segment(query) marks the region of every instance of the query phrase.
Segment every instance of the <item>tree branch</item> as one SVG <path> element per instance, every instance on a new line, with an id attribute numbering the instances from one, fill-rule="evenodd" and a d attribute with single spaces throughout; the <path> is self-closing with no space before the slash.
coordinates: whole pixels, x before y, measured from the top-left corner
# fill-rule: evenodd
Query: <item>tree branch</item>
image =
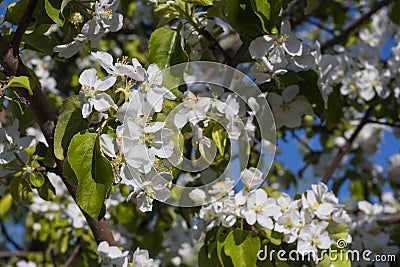
<path id="1" fill-rule="evenodd" d="M 323 183 L 327 184 L 332 177 L 333 174 L 343 158 L 350 149 L 357 136 L 362 129 L 368 121 L 369 116 L 372 110 L 371 106 L 366 112 L 364 116 L 355 130 L 345 145 L 341 148 L 339 150 L 331 164 L 328 169 L 322 180 Z"/>
<path id="2" fill-rule="evenodd" d="M 357 29 L 363 24 L 370 19 L 372 15 L 376 13 L 377 11 L 393 2 L 395 0 L 381 0 L 383 1 L 377 3 L 371 10 L 362 16 L 351 24 L 344 30 L 338 35 L 324 43 L 321 47 L 321 52 L 323 52 L 330 48 L 336 44 L 340 43 L 346 39 L 351 33 Z"/>
<path id="3" fill-rule="evenodd" d="M 68 258 L 63 267 L 69 267 L 72 262 L 78 254 L 80 252 L 81 248 L 81 247 L 78 243 L 77 245 L 74 249 L 71 254 Z"/>
<path id="4" fill-rule="evenodd" d="M 234 69 L 237 66 L 244 55 L 247 51 L 249 47 L 250 44 L 247 42 L 243 42 L 234 56 L 234 57 L 227 62 L 229 66 L 233 67 Z"/>
<path id="5" fill-rule="evenodd" d="M 14 35 L 11 43 L 13 50 L 14 57 L 15 56 L 17 56 L 19 51 L 19 46 L 21 42 L 27 28 L 29 24 L 32 20 L 32 16 L 36 6 L 38 2 L 38 0 L 30 0 L 28 3 L 23 15 L 20 21 L 17 29 Z"/>
<path id="6" fill-rule="evenodd" d="M 12 251 L 0 251 L 0 258 L 4 258 L 19 257 L 26 257 L 29 253 L 33 253 L 34 252 L 30 252 L 22 250 L 14 250 Z M 37 251 L 36 253 L 38 253 Z"/>
<path id="7" fill-rule="evenodd" d="M 400 213 L 395 213 L 397 214 L 385 214 L 384 218 L 378 220 L 376 221 L 380 224 L 392 224 L 400 222 Z"/>
<path id="8" fill-rule="evenodd" d="M 217 60 L 218 61 L 223 62 L 221 61 L 229 62 L 232 60 L 231 59 L 227 52 L 223 49 L 219 43 L 208 31 L 203 28 L 199 29 L 198 28 L 199 33 L 205 37 L 208 41 L 209 43 L 209 47 L 213 52 L 213 53 Z"/>
<path id="9" fill-rule="evenodd" d="M 376 120 L 368 120 L 367 123 L 377 124 L 389 126 L 395 128 L 400 128 L 400 124 L 385 122 L 380 121 Z"/>

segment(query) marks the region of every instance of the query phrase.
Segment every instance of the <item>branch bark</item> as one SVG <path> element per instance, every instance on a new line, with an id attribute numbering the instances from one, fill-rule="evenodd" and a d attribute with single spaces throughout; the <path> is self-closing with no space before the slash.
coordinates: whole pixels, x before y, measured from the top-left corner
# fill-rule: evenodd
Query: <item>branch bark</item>
<path id="1" fill-rule="evenodd" d="M 14 35 L 11 43 L 13 48 L 13 52 L 14 56 L 17 56 L 19 52 L 19 46 L 21 42 L 28 25 L 32 20 L 32 16 L 36 6 L 38 2 L 38 0 L 30 0 L 28 3 L 23 15 L 19 23 L 19 25 Z"/>
<path id="2" fill-rule="evenodd" d="M 329 167 L 322 180 L 323 183 L 327 184 L 332 177 L 333 174 L 343 158 L 347 153 L 350 149 L 357 136 L 364 126 L 368 123 L 368 119 L 370 114 L 372 110 L 371 106 L 366 112 L 364 116 L 355 130 L 347 142 L 344 147 L 340 148 L 334 159 Z"/>
<path id="3" fill-rule="evenodd" d="M 81 247 L 78 243 L 76 246 L 69 257 L 65 263 L 63 267 L 69 267 L 71 265 L 72 261 L 73 261 L 80 251 L 81 249 Z"/>
<path id="4" fill-rule="evenodd" d="M 54 134 L 57 118 L 38 84 L 36 85 L 31 96 L 28 94 L 27 90 L 23 89 L 20 90 L 20 95 L 28 100 L 28 105 L 45 137 L 50 149 L 54 154 Z M 18 54 L 14 55 L 14 47 L 17 43 L 18 45 L 17 51 L 19 48 L 19 37 L 10 44 L 6 42 L 4 38 L 0 35 L 0 63 L 8 76 L 30 76 L 27 68 L 26 68 Z M 97 243 L 105 241 L 112 245 L 117 244 L 114 238 L 109 225 L 105 219 L 98 221 L 90 217 L 87 213 L 82 210 L 82 212 L 86 219 L 93 233 Z M 67 159 L 60 161 L 54 157 L 57 166 L 56 168 L 56 172 L 62 179 L 72 197 L 75 199 L 77 187 L 70 183 L 67 177 L 63 176 L 63 166 Z M 24 27 L 27 18 L 22 17 L 21 21 L 22 25 L 19 25 L 20 32 L 23 31 L 22 35 L 25 31 Z M 28 15 L 33 13 L 25 11 L 24 15 Z M 33 10 L 34 6 L 29 6 L 27 7 Z M 32 0 L 32 4 L 38 1 Z"/>
<path id="5" fill-rule="evenodd" d="M 321 45 L 321 52 L 323 52 L 330 48 L 336 44 L 343 42 L 352 32 L 356 30 L 363 24 L 369 20 L 373 14 L 374 14 L 382 8 L 390 4 L 395 0 L 383 0 L 379 2 L 375 5 L 375 6 L 371 8 L 371 10 L 352 23 L 344 30 L 338 35 L 333 38 L 329 40 L 325 43 Z"/>

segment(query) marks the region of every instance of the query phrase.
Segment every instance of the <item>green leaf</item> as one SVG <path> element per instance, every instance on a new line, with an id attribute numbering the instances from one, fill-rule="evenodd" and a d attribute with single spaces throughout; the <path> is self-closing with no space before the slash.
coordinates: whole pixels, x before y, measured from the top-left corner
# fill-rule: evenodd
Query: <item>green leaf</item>
<path id="1" fill-rule="evenodd" d="M 298 74 L 302 79 L 298 84 L 300 87 L 300 92 L 299 94 L 304 96 L 308 99 L 310 103 L 313 108 L 314 112 L 319 118 L 323 118 L 324 113 L 325 109 L 323 98 L 317 82 L 318 78 L 318 76 L 316 72 L 312 70 L 308 70 L 310 71 L 304 71 L 298 72 Z"/>
<path id="2" fill-rule="evenodd" d="M 30 173 L 30 181 L 32 185 L 38 188 L 42 187 L 43 186 L 45 182 L 45 178 L 43 174 L 39 172 L 33 172 L 35 173 Z"/>
<path id="3" fill-rule="evenodd" d="M 350 189 L 352 197 L 355 201 L 360 201 L 365 199 L 365 197 L 364 186 L 362 182 L 358 180 L 353 180 L 350 185 Z"/>
<path id="4" fill-rule="evenodd" d="M 5 196 L 0 199 L 0 217 L 7 213 L 10 209 L 12 207 L 12 203 L 13 203 L 11 194 L 6 194 Z"/>
<path id="5" fill-rule="evenodd" d="M 78 96 L 73 96 L 64 100 L 62 107 L 63 111 L 59 117 L 56 127 L 54 137 L 54 153 L 57 159 L 62 160 L 66 157 L 68 148 L 70 141 L 75 134 L 82 130 L 87 129 L 88 125 L 88 121 L 84 120 L 81 114 L 80 104 L 78 100 Z"/>
<path id="6" fill-rule="evenodd" d="M 224 247 L 227 235 L 229 234 L 229 230 L 227 228 L 221 227 L 220 227 L 217 232 L 217 252 L 218 258 L 223 267 L 233 266 L 231 259 L 225 254 Z"/>
<path id="7" fill-rule="evenodd" d="M 104 201 L 112 185 L 114 179 L 111 164 L 101 153 L 99 145 L 99 137 L 97 133 L 92 133 L 88 132 L 76 134 L 72 139 L 67 153 L 69 162 L 78 180 L 78 189 L 76 197 L 77 204 L 87 213 L 93 218 L 100 219 L 102 214 L 104 211 Z"/>
<path id="8" fill-rule="evenodd" d="M 335 124 L 339 122 L 344 116 L 343 115 L 343 97 L 340 92 L 340 88 L 336 87 L 332 90 L 334 91 L 329 95 L 328 100 L 328 104 L 327 108 L 324 113 L 328 127 L 335 127 Z"/>
<path id="9" fill-rule="evenodd" d="M 10 191 L 12 196 L 15 201 L 20 201 L 27 200 L 32 201 L 33 199 L 33 194 L 31 188 L 29 184 L 24 178 L 20 177 L 14 177 L 11 182 Z"/>
<path id="10" fill-rule="evenodd" d="M 214 4 L 214 0 L 182 0 L 182 1 L 187 3 L 196 4 L 204 6 L 210 6 Z"/>
<path id="11" fill-rule="evenodd" d="M 242 40 L 249 41 L 253 40 L 256 37 L 262 35 L 265 31 L 258 15 L 254 13 L 250 0 L 230 1 L 232 0 L 218 0 L 214 2 L 214 6 L 208 9 L 208 16 L 213 17 L 213 16 L 221 18 L 231 25 L 241 36 Z M 249 25 L 253 25 L 250 28 Z"/>
<path id="12" fill-rule="evenodd" d="M 348 228 L 346 225 L 331 221 L 329 224 L 328 229 L 328 231 L 331 237 L 336 240 L 342 239 L 346 240 L 348 237 Z"/>
<path id="13" fill-rule="evenodd" d="M 225 152 L 226 142 L 226 135 L 224 130 L 221 126 L 220 128 L 212 131 L 212 137 L 221 156 L 223 156 Z"/>
<path id="14" fill-rule="evenodd" d="M 307 5 L 305 13 L 307 15 L 313 12 L 317 5 L 319 0 L 307 0 Z"/>
<path id="15" fill-rule="evenodd" d="M 400 3 L 399 1 L 395 1 L 397 2 L 394 2 L 392 6 L 391 5 L 390 19 L 395 23 L 398 25 L 400 24 L 400 15 L 399 17 L 400 9 Z"/>
<path id="16" fill-rule="evenodd" d="M 256 266 L 257 259 L 257 255 L 260 249 L 260 241 L 258 237 L 254 235 L 251 231 L 235 229 L 227 235 L 225 243 L 224 248 L 226 255 L 230 256 L 235 267 L 241 267 Z"/>
<path id="17" fill-rule="evenodd" d="M 47 14 L 58 26 L 62 27 L 64 24 L 65 20 L 62 14 L 61 13 L 61 7 L 62 1 L 60 0 L 45 0 L 45 9 Z"/>
<path id="18" fill-rule="evenodd" d="M 53 48 L 54 44 L 52 40 L 49 37 L 42 34 L 26 34 L 23 36 L 23 40 L 25 43 L 24 48 L 28 48 L 32 50 L 34 50 L 45 53 L 45 54 L 49 55 L 53 54 Z"/>
<path id="19" fill-rule="evenodd" d="M 151 35 L 149 42 L 149 52 L 150 62 L 156 63 L 160 69 L 164 69 L 176 64 L 188 61 L 188 57 L 186 53 L 182 47 L 181 38 L 179 29 L 175 30 L 168 28 L 159 28 L 154 31 Z"/>
<path id="20" fill-rule="evenodd" d="M 257 16 L 260 20 L 264 31 L 268 32 L 272 26 L 276 26 L 271 23 L 271 5 L 269 1 L 265 0 L 250 0 L 252 8 L 252 9 Z M 278 1 L 274 0 L 273 3 L 275 4 L 279 4 L 280 6 L 280 1 Z"/>
<path id="21" fill-rule="evenodd" d="M 23 88 L 27 90 L 30 96 L 31 95 L 32 95 L 35 84 L 33 78 L 32 78 L 25 76 L 17 76 L 19 77 L 15 77 L 9 81 L 9 82 L 4 88 L 4 89 L 14 87 Z"/>
<path id="22" fill-rule="evenodd" d="M 281 245 L 283 237 L 283 234 L 276 232 L 266 228 L 259 227 L 258 230 L 273 244 L 278 246 Z"/>
<path id="23" fill-rule="evenodd" d="M 27 0 L 22 0 L 20 1 L 16 1 L 8 5 L 4 20 L 9 22 L 14 25 L 18 25 L 23 15 L 27 5 L 29 1 Z"/>
<path id="24" fill-rule="evenodd" d="M 39 196 L 43 199 L 48 201 L 52 201 L 56 198 L 56 194 L 54 186 L 52 185 L 48 179 L 46 179 L 46 181 L 44 185 L 38 189 Z"/>

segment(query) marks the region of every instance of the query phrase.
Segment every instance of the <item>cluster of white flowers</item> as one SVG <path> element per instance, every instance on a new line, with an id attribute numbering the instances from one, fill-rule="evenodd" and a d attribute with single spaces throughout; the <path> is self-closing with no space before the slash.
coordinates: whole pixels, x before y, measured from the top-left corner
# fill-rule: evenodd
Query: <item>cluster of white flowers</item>
<path id="1" fill-rule="evenodd" d="M 27 66 L 32 67 L 36 76 L 38 77 L 41 87 L 44 90 L 55 94 L 59 94 L 59 91 L 56 89 L 57 83 L 56 79 L 53 78 L 50 73 L 50 70 L 54 68 L 54 62 L 51 57 L 52 56 L 39 57 L 37 53 L 32 51 L 28 51 L 24 56 Z"/>
<path id="2" fill-rule="evenodd" d="M 79 77 L 79 82 L 82 86 L 79 96 L 83 117 L 91 119 L 94 110 L 104 118 L 114 118 L 122 124 L 116 128 L 115 137 L 108 134 L 101 134 L 100 145 L 103 152 L 110 160 L 116 174 L 116 181 L 134 187 L 129 199 L 134 197 L 141 211 L 151 211 L 153 199 L 166 200 L 170 197 L 169 185 L 173 178 L 170 172 L 171 164 L 176 166 L 184 160 L 181 149 L 177 148 L 176 133 L 189 123 L 191 132 L 184 133 L 191 136 L 194 148 L 199 148 L 203 155 L 210 146 L 211 140 L 203 134 L 203 128 L 207 128 L 214 120 L 219 122 L 226 130 L 230 138 L 238 139 L 245 130 L 252 143 L 258 142 L 255 136 L 256 127 L 253 121 L 254 111 L 246 111 L 246 106 L 242 100 L 233 93 L 225 93 L 221 90 L 203 87 L 199 89 L 194 84 L 184 95 L 181 102 L 171 114 L 172 121 L 153 121 L 159 112 L 163 112 L 164 99 L 175 100 L 176 96 L 168 89 L 164 87 L 162 74 L 156 64 L 151 64 L 146 71 L 136 59 L 132 59 L 132 64 L 128 64 L 127 59 L 115 62 L 110 54 L 103 52 L 93 52 L 92 56 L 108 74 L 99 80 L 97 72 L 94 68 L 84 70 Z M 293 96 L 292 101 L 288 106 L 297 110 L 297 103 L 305 102 Z M 124 97 L 118 101 L 118 107 L 114 100 L 121 92 Z M 188 74 L 185 78 L 189 84 L 191 78 Z M 256 105 L 256 98 L 248 101 Z"/>
<path id="3" fill-rule="evenodd" d="M 258 37 L 250 43 L 249 51 L 252 58 L 257 60 L 256 64 L 253 65 L 250 70 L 257 83 L 262 83 L 267 82 L 277 75 L 285 73 L 289 70 L 306 70 L 315 65 L 313 56 L 310 54 L 311 50 L 309 46 L 301 42 L 292 31 L 289 21 L 283 21 L 281 25 L 280 32 L 275 34 Z"/>
<path id="4" fill-rule="evenodd" d="M 308 190 L 298 198 L 294 200 L 285 193 L 274 194 L 268 195 L 265 190 L 260 188 L 252 191 L 250 190 L 262 182 L 259 171 L 253 168 L 243 171 L 241 178 L 245 186 L 244 189 L 236 193 L 232 191 L 224 197 L 207 206 L 202 207 L 199 213 L 199 217 L 203 220 L 205 227 L 203 230 L 207 231 L 216 226 L 232 227 L 238 220 L 244 219 L 250 225 L 256 225 L 283 234 L 283 241 L 287 243 L 292 243 L 297 242 L 297 250 L 300 254 L 304 254 L 314 251 L 313 256 L 318 255 L 318 249 L 328 249 L 337 241 L 333 231 L 330 226 L 334 224 L 342 224 L 347 229 L 351 221 L 350 217 L 346 212 L 343 205 L 339 204 L 338 200 L 332 192 L 328 192 L 326 184 L 321 183 L 312 185 L 312 190 Z M 351 240 L 351 236 L 346 233 L 341 233 L 347 236 L 348 240 Z M 313 259 L 317 262 L 317 257 Z M 215 192 L 208 192 L 212 194 Z"/>
<path id="5" fill-rule="evenodd" d="M 116 246 L 110 246 L 107 241 L 102 241 L 98 246 L 98 251 L 99 259 L 101 266 L 106 267 L 128 267 L 129 261 L 129 251 L 122 251 Z M 153 259 L 149 258 L 149 254 L 147 250 L 137 248 L 133 254 L 131 262 L 135 267 L 155 267 L 159 266 L 159 262 Z"/>
<path id="6" fill-rule="evenodd" d="M 391 214 L 397 214 L 400 209 L 399 203 L 390 192 L 382 193 L 382 203 L 377 203 L 373 204 L 367 201 L 362 201 L 358 202 L 358 208 L 360 212 L 359 214 L 353 216 L 350 231 L 351 235 L 354 236 L 351 246 L 351 249 L 355 249 L 359 251 L 369 250 L 375 255 L 397 255 L 400 251 L 399 247 L 391 243 L 393 243 L 389 234 L 381 232 L 381 228 L 378 224 L 379 220 L 384 220 L 390 217 Z M 390 266 L 389 262 L 382 262 L 380 263 L 375 263 L 375 266 Z M 357 263 L 361 266 L 366 266 L 370 263 L 363 261 Z"/>
<path id="7" fill-rule="evenodd" d="M 97 48 L 99 42 L 103 35 L 109 32 L 115 32 L 121 29 L 123 25 L 123 16 L 116 12 L 119 2 L 118 0 L 100 0 L 94 3 L 94 14 L 93 18 L 84 24 L 82 28 L 81 33 L 74 38 L 72 42 L 54 47 L 54 52 L 58 52 L 60 57 L 64 57 L 68 58 L 79 52 L 84 46 L 84 44 L 90 41 L 92 48 Z M 82 19 L 82 15 L 78 13 L 75 17 Z"/>

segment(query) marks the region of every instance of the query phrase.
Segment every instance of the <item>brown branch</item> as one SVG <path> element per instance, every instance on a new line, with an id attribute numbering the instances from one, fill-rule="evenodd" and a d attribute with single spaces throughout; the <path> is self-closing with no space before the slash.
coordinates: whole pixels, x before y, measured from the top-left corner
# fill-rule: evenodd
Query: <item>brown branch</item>
<path id="1" fill-rule="evenodd" d="M 217 60 L 217 61 L 222 62 L 222 61 L 229 62 L 231 61 L 231 59 L 227 52 L 223 49 L 217 40 L 204 28 L 200 28 L 202 29 L 197 29 L 201 35 L 202 35 L 208 40 L 209 44 L 209 48 L 212 50 L 214 55 Z"/>
<path id="2" fill-rule="evenodd" d="M 377 124 L 389 126 L 395 128 L 400 128 L 400 124 L 391 123 L 389 122 L 385 122 L 374 120 L 368 120 L 367 123 Z"/>
<path id="3" fill-rule="evenodd" d="M 30 253 L 39 253 L 37 252 L 31 252 L 20 250 L 14 250 L 12 251 L 0 251 L 0 258 L 4 258 L 19 257 L 25 257 Z"/>
<path id="4" fill-rule="evenodd" d="M 357 136 L 362 129 L 368 121 L 369 116 L 372 110 L 371 106 L 366 112 L 364 116 L 355 130 L 351 136 L 347 141 L 347 143 L 341 148 L 339 150 L 335 157 L 324 176 L 322 180 L 323 183 L 327 184 L 332 177 L 333 174 L 343 158 L 350 149 Z"/>
<path id="5" fill-rule="evenodd" d="M 390 224 L 399 223 L 400 221 L 400 213 L 395 213 L 397 214 L 385 214 L 385 216 L 381 219 L 380 219 L 376 221 L 380 224 Z"/>
<path id="6" fill-rule="evenodd" d="M 19 46 L 21 42 L 27 28 L 29 24 L 32 20 L 32 16 L 36 6 L 38 2 L 38 0 L 30 0 L 28 3 L 23 15 L 20 21 L 17 29 L 14 35 L 11 43 L 13 50 L 14 57 L 15 56 L 17 56 L 19 51 Z"/>
<path id="7" fill-rule="evenodd" d="M 242 44 L 237 51 L 233 58 L 228 61 L 228 65 L 234 68 L 238 65 L 240 61 L 247 51 L 249 47 L 250 44 L 247 42 L 243 42 Z"/>
<path id="8" fill-rule="evenodd" d="M 326 42 L 321 46 L 321 51 L 323 52 L 325 51 L 336 44 L 343 42 L 352 32 L 356 30 L 363 24 L 369 20 L 373 14 L 374 14 L 380 9 L 388 5 L 394 1 L 395 0 L 383 0 L 379 2 L 371 9 L 371 10 L 356 20 L 338 35 L 334 37 Z"/>
<path id="9" fill-rule="evenodd" d="M 71 254 L 68 258 L 63 267 L 69 267 L 72 262 L 78 254 L 80 252 L 81 248 L 82 247 L 78 244 L 74 249 Z"/>

